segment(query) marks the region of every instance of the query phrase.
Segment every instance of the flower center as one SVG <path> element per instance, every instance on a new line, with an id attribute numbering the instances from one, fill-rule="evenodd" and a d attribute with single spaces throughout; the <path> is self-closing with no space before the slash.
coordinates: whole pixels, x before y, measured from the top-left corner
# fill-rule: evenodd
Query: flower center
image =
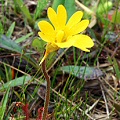
<path id="1" fill-rule="evenodd" d="M 60 30 L 59 30 L 56 35 L 55 42 L 60 43 L 65 41 L 64 37 L 65 35 L 64 31 Z"/>

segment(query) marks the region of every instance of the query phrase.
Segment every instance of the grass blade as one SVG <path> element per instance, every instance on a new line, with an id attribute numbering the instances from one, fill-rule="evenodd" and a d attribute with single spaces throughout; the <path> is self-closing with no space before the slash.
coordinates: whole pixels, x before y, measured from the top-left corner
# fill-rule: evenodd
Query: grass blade
<path id="1" fill-rule="evenodd" d="M 34 16 L 34 20 L 36 20 L 40 15 L 43 10 L 47 4 L 48 2 L 48 0 L 38 0 L 37 8 L 36 8 Z"/>
<path id="2" fill-rule="evenodd" d="M 118 64 L 115 58 L 113 58 L 113 63 L 116 75 L 117 79 L 120 80 L 120 72 Z"/>
<path id="3" fill-rule="evenodd" d="M 33 32 L 30 33 L 29 33 L 26 35 L 22 36 L 22 37 L 15 40 L 16 43 L 19 43 L 24 41 L 32 35 L 33 35 Z"/>
<path id="4" fill-rule="evenodd" d="M 6 106 L 8 99 L 8 97 L 10 89 L 11 88 L 7 87 L 7 90 L 4 97 L 2 101 L 2 106 L 0 106 L 0 120 L 3 120 L 4 114 L 5 114 Z"/>
<path id="5" fill-rule="evenodd" d="M 0 34 L 3 34 L 4 33 L 4 29 L 2 23 L 0 21 Z"/>
<path id="6" fill-rule="evenodd" d="M 31 76 L 21 76 L 23 77 L 15 78 L 15 79 L 8 82 L 4 84 L 0 87 L 0 91 L 4 91 L 4 90 L 8 89 L 9 86 L 10 88 L 13 87 L 25 84 L 26 83 L 31 80 Z"/>
<path id="7" fill-rule="evenodd" d="M 33 18 L 32 18 L 30 13 L 28 9 L 25 5 L 23 1 L 21 0 L 14 0 L 15 2 L 16 3 L 17 3 L 21 11 L 27 20 L 29 24 L 29 25 L 33 27 L 34 25 L 34 23 Z"/>
<path id="8" fill-rule="evenodd" d="M 15 27 L 15 22 L 13 22 L 9 28 L 6 34 L 7 37 L 10 38 L 12 34 Z"/>

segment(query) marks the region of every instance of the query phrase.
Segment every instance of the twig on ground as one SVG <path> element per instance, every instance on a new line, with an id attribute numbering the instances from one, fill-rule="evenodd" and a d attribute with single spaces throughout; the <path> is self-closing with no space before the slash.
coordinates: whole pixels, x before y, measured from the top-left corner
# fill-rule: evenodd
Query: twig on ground
<path id="1" fill-rule="evenodd" d="M 106 110 L 108 120 L 110 117 L 109 118 L 110 115 L 108 105 L 104 91 L 102 85 L 100 85 L 103 97 L 103 98 L 105 102 Z"/>
<path id="2" fill-rule="evenodd" d="M 86 114 L 92 110 L 97 104 L 99 102 L 100 98 L 97 100 L 96 101 L 91 107 L 90 107 L 86 110 L 85 111 Z"/>

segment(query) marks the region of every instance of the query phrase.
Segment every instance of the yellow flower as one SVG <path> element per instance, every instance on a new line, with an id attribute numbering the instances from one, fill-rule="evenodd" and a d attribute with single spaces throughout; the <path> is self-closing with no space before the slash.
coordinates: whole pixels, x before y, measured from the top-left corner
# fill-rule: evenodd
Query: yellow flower
<path id="1" fill-rule="evenodd" d="M 55 51 L 61 48 L 67 48 L 73 46 L 74 46 L 84 51 L 88 52 L 91 51 L 87 48 L 91 48 L 94 44 L 92 40 L 89 36 L 81 34 L 78 33 L 85 31 L 84 30 L 88 27 L 89 21 L 90 20 L 81 20 L 83 15 L 83 12 L 79 11 L 75 12 L 67 22 L 67 13 L 65 7 L 63 5 L 59 5 L 57 9 L 57 14 L 50 6 L 47 11 L 48 17 L 51 23 L 48 22 L 43 20 L 38 23 L 38 26 L 40 30 L 40 32 L 38 32 L 38 34 L 43 40 L 47 42 L 45 55 L 44 56 L 40 63 L 41 64 L 51 52 Z"/>

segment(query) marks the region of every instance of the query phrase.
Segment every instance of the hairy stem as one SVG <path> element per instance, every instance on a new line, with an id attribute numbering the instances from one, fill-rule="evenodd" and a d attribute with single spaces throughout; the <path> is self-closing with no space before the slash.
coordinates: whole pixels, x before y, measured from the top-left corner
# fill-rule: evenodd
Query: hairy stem
<path id="1" fill-rule="evenodd" d="M 45 78 L 47 82 L 46 91 L 45 101 L 44 106 L 43 116 L 42 120 L 46 120 L 47 115 L 48 113 L 48 109 L 50 97 L 50 85 L 51 83 L 50 78 L 46 70 L 46 60 L 44 60 L 42 64 L 42 70 L 44 74 Z"/>

